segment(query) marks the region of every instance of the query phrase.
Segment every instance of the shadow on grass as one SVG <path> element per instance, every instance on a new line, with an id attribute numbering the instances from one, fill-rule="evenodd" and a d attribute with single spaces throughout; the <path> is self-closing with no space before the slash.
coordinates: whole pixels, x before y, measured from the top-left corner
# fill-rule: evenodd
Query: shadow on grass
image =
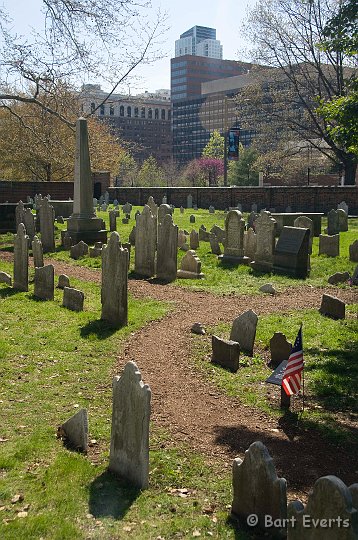
<path id="1" fill-rule="evenodd" d="M 99 320 L 90 321 L 80 329 L 80 333 L 81 337 L 85 338 L 89 338 L 91 336 L 95 335 L 99 339 L 106 339 L 114 334 L 120 327 L 116 327 L 111 325 L 106 321 L 101 319 L 97 319 Z"/>
<path id="2" fill-rule="evenodd" d="M 5 298 L 13 296 L 16 294 L 23 292 L 12 288 L 11 286 L 6 286 L 8 287 L 0 287 L 0 298 Z"/>
<path id="3" fill-rule="evenodd" d="M 235 540 L 258 540 L 264 538 L 271 538 L 260 531 L 260 530 L 248 527 L 247 523 L 243 521 L 238 519 L 238 517 L 230 513 L 226 520 L 226 525 L 231 528 L 234 534 Z"/>
<path id="4" fill-rule="evenodd" d="M 0 251 L 12 253 L 14 252 L 14 247 L 13 245 L 9 245 L 7 244 L 5 245 L 1 247 L 0 246 Z"/>
<path id="5" fill-rule="evenodd" d="M 140 493 L 140 489 L 131 487 L 123 480 L 106 470 L 90 484 L 89 495 L 89 512 L 96 518 L 107 517 L 111 517 L 119 520 L 123 518 Z"/>

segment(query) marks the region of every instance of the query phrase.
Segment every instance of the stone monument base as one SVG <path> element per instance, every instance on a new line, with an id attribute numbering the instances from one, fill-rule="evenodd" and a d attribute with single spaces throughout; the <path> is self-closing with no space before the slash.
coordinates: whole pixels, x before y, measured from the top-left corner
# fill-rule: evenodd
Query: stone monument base
<path id="1" fill-rule="evenodd" d="M 73 246 L 82 240 L 88 245 L 93 244 L 96 242 L 101 242 L 106 245 L 107 239 L 108 230 L 103 230 L 91 231 L 71 231 L 67 230 L 65 231 L 61 231 L 61 240 L 62 246 L 64 243 L 64 238 L 67 233 L 71 238 L 71 242 Z"/>
<path id="2" fill-rule="evenodd" d="M 107 230 L 104 229 L 105 224 L 101 218 L 93 217 L 78 217 L 74 215 L 67 220 L 67 231 L 62 231 L 61 236 L 62 244 L 66 232 L 72 238 L 72 244 L 76 244 L 81 240 L 88 244 L 93 244 L 97 242 L 107 243 Z"/>
<path id="3" fill-rule="evenodd" d="M 268 263 L 266 263 L 263 261 L 252 261 L 250 264 L 251 268 L 256 271 L 266 273 L 271 273 L 273 265 Z"/>
<path id="4" fill-rule="evenodd" d="M 218 255 L 218 259 L 223 262 L 240 265 L 247 265 L 249 264 L 251 260 L 249 257 L 245 256 L 239 257 L 231 255 L 226 255 L 224 254 L 219 256 Z"/>
<path id="5" fill-rule="evenodd" d="M 177 272 L 177 278 L 192 279 L 201 279 L 205 278 L 205 275 L 203 273 L 199 273 L 187 271 L 179 269 Z"/>

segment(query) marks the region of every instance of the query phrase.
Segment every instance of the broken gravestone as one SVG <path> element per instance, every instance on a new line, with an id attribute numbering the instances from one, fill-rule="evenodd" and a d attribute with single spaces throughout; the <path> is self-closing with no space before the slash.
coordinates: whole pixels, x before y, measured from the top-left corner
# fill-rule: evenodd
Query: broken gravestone
<path id="1" fill-rule="evenodd" d="M 74 415 L 70 418 L 61 426 L 59 430 L 62 436 L 64 436 L 68 445 L 72 448 L 86 453 L 88 449 L 88 417 L 86 409 L 81 409 Z"/>
<path id="2" fill-rule="evenodd" d="M 345 319 L 345 303 L 336 297 L 327 294 L 323 294 L 319 311 L 321 314 L 335 319 Z"/>
<path id="3" fill-rule="evenodd" d="M 238 342 L 242 351 L 246 351 L 245 352 L 252 357 L 258 319 L 256 313 L 252 310 L 248 310 L 242 314 L 233 321 L 230 337 L 230 340 Z"/>

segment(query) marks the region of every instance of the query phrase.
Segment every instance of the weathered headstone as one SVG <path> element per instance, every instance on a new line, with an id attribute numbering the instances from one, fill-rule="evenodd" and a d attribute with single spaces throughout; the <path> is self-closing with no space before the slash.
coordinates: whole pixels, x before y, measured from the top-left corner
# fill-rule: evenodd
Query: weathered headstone
<path id="1" fill-rule="evenodd" d="M 250 261 L 254 260 L 255 255 L 256 251 L 256 235 L 253 229 L 249 228 L 247 232 L 245 233 L 244 244 L 244 250 L 245 256 L 247 256 L 250 260 Z"/>
<path id="2" fill-rule="evenodd" d="M 147 203 L 151 211 L 153 216 L 156 218 L 158 217 L 158 207 L 155 202 L 152 196 L 149 196 Z"/>
<path id="3" fill-rule="evenodd" d="M 167 198 L 165 194 L 162 199 L 162 204 L 167 204 Z"/>
<path id="4" fill-rule="evenodd" d="M 196 220 L 195 215 L 191 214 L 189 218 L 189 222 L 192 224 L 193 222 L 194 224 Z"/>
<path id="5" fill-rule="evenodd" d="M 17 233 L 14 237 L 14 279 L 13 288 L 17 290 L 24 291 L 28 291 L 28 262 L 29 240 L 28 236 L 26 234 L 24 223 L 20 223 L 17 230 Z"/>
<path id="6" fill-rule="evenodd" d="M 70 257 L 76 260 L 83 256 L 87 255 L 89 250 L 88 246 L 85 242 L 81 240 L 81 241 L 74 245 L 70 247 Z"/>
<path id="7" fill-rule="evenodd" d="M 347 215 L 348 217 L 348 212 L 349 208 L 346 202 L 344 201 L 343 201 L 337 205 L 337 209 L 343 209 Z"/>
<path id="8" fill-rule="evenodd" d="M 47 196 L 42 201 L 39 211 L 40 225 L 41 239 L 43 251 L 44 253 L 53 252 L 55 251 L 54 220 L 55 220 L 55 211 L 53 207 L 49 202 Z"/>
<path id="9" fill-rule="evenodd" d="M 158 223 L 158 234 L 157 257 L 157 278 L 170 282 L 176 280 L 177 268 L 178 238 L 178 226 L 174 225 L 172 215 L 170 214 L 165 214 L 161 222 Z"/>
<path id="10" fill-rule="evenodd" d="M 198 249 L 199 245 L 199 236 L 197 231 L 193 229 L 190 234 L 190 249 L 193 250 L 194 250 Z"/>
<path id="11" fill-rule="evenodd" d="M 12 285 L 12 279 L 10 275 L 4 272 L 0 271 L 0 283 L 4 283 L 10 286 Z"/>
<path id="12" fill-rule="evenodd" d="M 187 199 L 187 208 L 192 208 L 193 206 L 193 198 L 191 194 L 188 194 Z"/>
<path id="13" fill-rule="evenodd" d="M 46 266 L 35 268 L 34 281 L 34 296 L 40 299 L 45 300 L 54 300 L 54 265 L 46 265 Z"/>
<path id="14" fill-rule="evenodd" d="M 238 342 L 242 351 L 244 351 L 251 356 L 253 355 L 253 350 L 256 333 L 258 318 L 255 312 L 251 310 L 246 311 L 234 320 L 232 326 L 230 336 L 230 340 Z"/>
<path id="15" fill-rule="evenodd" d="M 158 209 L 158 225 L 163 222 L 164 216 L 167 214 L 172 215 L 173 211 L 170 205 L 164 203 L 160 205 Z"/>
<path id="16" fill-rule="evenodd" d="M 151 389 L 143 383 L 140 371 L 134 362 L 127 362 L 122 375 L 114 377 L 113 386 L 113 399 L 112 422 L 109 469 L 127 480 L 131 485 L 140 489 L 148 488 L 149 476 L 149 432 Z"/>
<path id="17" fill-rule="evenodd" d="M 93 247 L 89 247 L 89 256 L 92 258 L 101 257 L 102 253 L 103 246 L 102 242 L 95 242 L 94 246 Z"/>
<path id="18" fill-rule="evenodd" d="M 248 222 L 247 227 L 248 229 L 253 228 L 251 229 L 255 230 L 255 222 L 259 216 L 260 215 L 256 212 L 253 212 L 253 211 L 249 214 L 248 218 Z"/>
<path id="19" fill-rule="evenodd" d="M 133 246 L 135 246 L 136 228 L 136 225 L 135 227 L 134 225 L 129 235 L 129 243 Z"/>
<path id="20" fill-rule="evenodd" d="M 345 303 L 336 297 L 327 294 L 323 294 L 321 302 L 321 305 L 319 310 L 321 314 L 335 319 L 345 319 Z"/>
<path id="21" fill-rule="evenodd" d="M 319 236 L 319 255 L 326 255 L 330 257 L 339 257 L 340 239 L 339 233 L 331 236 L 320 235 Z"/>
<path id="22" fill-rule="evenodd" d="M 306 229 L 294 227 L 284 226 L 276 245 L 274 252 L 274 259 L 273 270 L 277 273 L 284 274 L 304 279 L 309 275 L 309 243 L 310 233 L 309 229 Z"/>
<path id="23" fill-rule="evenodd" d="M 70 418 L 61 426 L 60 430 L 66 436 L 66 441 L 69 445 L 71 447 L 82 452 L 87 452 L 88 448 L 88 417 L 86 409 L 81 409 Z"/>
<path id="24" fill-rule="evenodd" d="M 223 262 L 233 262 L 239 264 L 248 264 L 249 258 L 244 255 L 244 248 L 243 244 L 244 240 L 245 223 L 241 213 L 237 210 L 230 210 L 226 216 L 225 221 L 225 238 L 224 253 L 221 257 Z"/>
<path id="25" fill-rule="evenodd" d="M 270 347 L 271 359 L 270 366 L 274 369 L 278 367 L 281 362 L 288 359 L 290 355 L 292 347 L 291 343 L 287 341 L 286 337 L 283 333 L 279 332 L 275 332 L 270 341 Z"/>
<path id="26" fill-rule="evenodd" d="M 117 227 L 117 221 L 116 223 L 117 217 L 117 213 L 115 210 L 111 210 L 110 212 L 109 210 L 109 218 L 110 232 L 116 231 Z"/>
<path id="27" fill-rule="evenodd" d="M 358 240 L 357 238 L 349 247 L 349 259 L 354 262 L 358 262 Z"/>
<path id="28" fill-rule="evenodd" d="M 42 243 L 37 237 L 38 236 L 34 236 L 32 243 L 32 245 L 33 261 L 34 267 L 40 267 L 44 266 Z"/>
<path id="29" fill-rule="evenodd" d="M 283 478 L 278 478 L 273 461 L 265 445 L 260 441 L 256 441 L 246 450 L 244 460 L 236 458 L 233 463 L 233 493 L 232 514 L 236 517 L 243 523 L 247 524 L 247 518 L 252 515 L 255 515 L 256 521 L 254 525 L 263 531 L 268 530 L 271 534 L 275 531 L 280 535 L 284 532 L 282 524 L 286 518 L 287 512 L 287 505 L 286 480 Z M 273 521 L 277 520 L 278 527 L 267 526 L 266 516 L 270 516 Z"/>
<path id="30" fill-rule="evenodd" d="M 219 242 L 217 236 L 214 234 L 210 233 L 209 236 L 210 245 L 211 249 L 211 252 L 216 255 L 219 256 L 221 255 L 221 250 Z"/>
<path id="31" fill-rule="evenodd" d="M 182 206 L 180 206 L 180 213 L 183 214 L 184 214 L 184 207 Z"/>
<path id="32" fill-rule="evenodd" d="M 199 243 L 200 241 L 205 242 L 209 242 L 210 240 L 210 233 L 207 231 L 205 226 L 203 225 L 201 225 L 199 229 Z"/>
<path id="33" fill-rule="evenodd" d="M 337 211 L 333 209 L 328 212 L 327 217 L 327 231 L 328 235 L 334 235 L 339 234 L 339 229 L 340 231 L 339 224 L 339 215 Z"/>
<path id="34" fill-rule="evenodd" d="M 182 259 L 181 263 L 181 267 L 179 271 L 178 269 L 177 276 L 179 278 L 196 279 L 200 279 L 205 277 L 201 270 L 201 262 L 199 258 L 193 250 L 189 250 Z"/>
<path id="35" fill-rule="evenodd" d="M 84 301 L 84 293 L 77 289 L 65 286 L 63 290 L 64 291 L 63 296 L 63 301 L 62 305 L 66 308 L 78 312 L 83 311 Z"/>
<path id="36" fill-rule="evenodd" d="M 314 234 L 314 227 L 313 220 L 305 216 L 300 216 L 294 220 L 294 227 L 299 228 L 309 229 L 310 231 L 309 246 L 309 252 L 311 255 L 312 251 L 312 246 Z"/>
<path id="37" fill-rule="evenodd" d="M 255 260 L 251 263 L 251 267 L 255 270 L 263 272 L 271 272 L 273 264 L 273 255 L 275 244 L 275 238 L 276 222 L 267 211 L 261 211 L 260 215 L 255 222 L 256 242 Z"/>
<path id="38" fill-rule="evenodd" d="M 25 226 L 26 230 L 26 233 L 29 237 L 30 243 L 33 240 L 36 232 L 35 229 L 35 217 L 32 213 L 31 209 L 27 207 L 24 211 L 23 216 L 23 222 Z"/>
<path id="39" fill-rule="evenodd" d="M 102 252 L 102 270 L 101 293 L 101 302 L 102 306 L 101 319 L 107 321 L 111 326 L 118 327 L 127 325 L 128 319 L 128 261 L 129 255 L 127 250 L 122 248 L 118 232 L 112 232 L 109 239 L 108 244 L 103 247 Z"/>
<path id="40" fill-rule="evenodd" d="M 340 232 L 344 232 L 348 231 L 348 216 L 344 210 L 342 209 L 337 209 L 339 225 L 339 230 Z"/>
<path id="41" fill-rule="evenodd" d="M 66 287 L 70 288 L 70 281 L 68 276 L 64 274 L 61 274 L 60 276 L 59 274 L 57 288 L 62 289 L 63 289 Z"/>
<path id="42" fill-rule="evenodd" d="M 358 537 L 358 506 L 356 498 L 357 492 L 357 483 L 348 488 L 340 479 L 335 476 L 326 476 L 318 479 L 314 485 L 313 489 L 309 494 L 307 503 L 305 506 L 299 501 L 293 501 L 288 504 L 287 514 L 288 520 L 287 540 L 356 540 Z"/>
<path id="43" fill-rule="evenodd" d="M 24 203 L 20 200 L 18 204 L 16 205 L 15 212 L 16 230 L 18 230 L 18 226 L 20 223 L 24 223 L 24 216 L 25 208 Z"/>
<path id="44" fill-rule="evenodd" d="M 135 273 L 144 277 L 151 277 L 155 275 L 155 254 L 157 239 L 157 222 L 151 211 L 149 206 L 145 204 L 143 211 L 136 219 L 136 235 L 135 242 L 136 246 L 135 253 Z"/>
<path id="45" fill-rule="evenodd" d="M 328 279 L 328 283 L 332 285 L 335 285 L 339 283 L 348 282 L 348 281 L 350 278 L 350 276 L 349 272 L 336 272 L 335 274 L 331 275 Z"/>
<path id="46" fill-rule="evenodd" d="M 180 249 L 186 244 L 187 238 L 183 230 L 178 230 L 178 239 L 177 244 L 179 249 Z"/>
<path id="47" fill-rule="evenodd" d="M 130 214 L 132 210 L 132 205 L 130 203 L 126 202 L 122 207 L 122 210 L 124 214 Z"/>
<path id="48" fill-rule="evenodd" d="M 216 235 L 220 243 L 225 244 L 225 230 L 220 227 L 216 225 L 214 225 L 211 229 L 210 231 L 211 233 Z"/>
<path id="49" fill-rule="evenodd" d="M 234 372 L 238 371 L 239 366 L 240 346 L 236 341 L 225 340 L 213 335 L 212 338 L 212 354 L 211 361 L 224 367 Z"/>
<path id="50" fill-rule="evenodd" d="M 210 214 L 214 214 L 215 213 L 215 209 L 214 206 L 210 205 L 208 211 L 209 209 L 209 212 Z"/>

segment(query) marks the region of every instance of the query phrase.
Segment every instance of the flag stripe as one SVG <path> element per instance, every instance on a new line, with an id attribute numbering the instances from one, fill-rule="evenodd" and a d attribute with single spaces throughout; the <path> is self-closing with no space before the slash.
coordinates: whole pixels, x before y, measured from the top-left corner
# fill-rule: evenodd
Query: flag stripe
<path id="1" fill-rule="evenodd" d="M 303 352 L 302 339 L 302 328 L 300 328 L 297 335 L 295 342 L 288 360 L 282 380 L 282 386 L 286 394 L 290 396 L 298 393 L 301 387 L 301 375 L 304 368 Z"/>

